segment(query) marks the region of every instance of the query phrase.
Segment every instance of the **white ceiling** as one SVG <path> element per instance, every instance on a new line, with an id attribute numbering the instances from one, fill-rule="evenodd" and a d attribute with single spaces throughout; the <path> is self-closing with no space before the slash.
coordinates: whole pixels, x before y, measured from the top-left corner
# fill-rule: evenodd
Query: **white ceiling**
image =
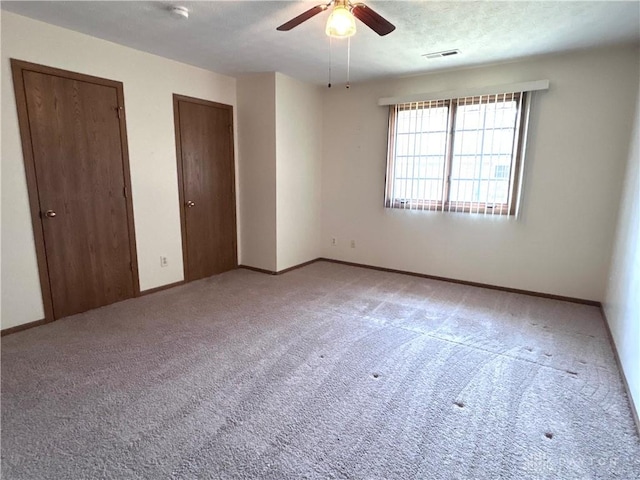
<path id="1" fill-rule="evenodd" d="M 384 38 L 378 36 L 361 23 L 351 42 L 351 82 L 357 82 L 382 77 L 408 75 L 443 69 L 506 61 L 524 57 L 600 46 L 640 42 L 640 1 L 531 1 L 458 1 L 448 2 L 426 1 L 389 1 L 367 0 L 368 5 L 397 26 L 396 30 Z M 329 12 L 324 12 L 288 32 L 277 32 L 276 27 L 320 2 L 316 1 L 176 1 L 155 2 L 116 1 L 64 2 L 1 2 L 2 9 L 183 62 L 232 76 L 252 72 L 278 71 L 299 79 L 319 84 L 328 82 L 329 41 L 323 30 Z M 333 79 L 335 83 L 345 82 L 346 74 L 346 41 L 333 40 Z M 462 55 L 431 60 L 424 59 L 421 54 L 458 48 Z M 171 5 L 186 6 L 192 14 L 188 20 L 177 20 L 168 14 Z"/>

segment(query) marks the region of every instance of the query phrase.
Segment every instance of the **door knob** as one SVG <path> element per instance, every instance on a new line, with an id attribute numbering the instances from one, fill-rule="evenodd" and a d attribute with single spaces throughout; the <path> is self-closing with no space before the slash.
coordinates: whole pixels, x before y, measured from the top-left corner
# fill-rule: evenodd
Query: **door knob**
<path id="1" fill-rule="evenodd" d="M 195 202 L 191 201 L 187 201 L 186 204 L 187 208 L 190 208 L 195 206 Z"/>
<path id="2" fill-rule="evenodd" d="M 52 210 L 48 210 L 43 214 L 48 218 L 52 218 L 56 216 L 56 212 Z"/>

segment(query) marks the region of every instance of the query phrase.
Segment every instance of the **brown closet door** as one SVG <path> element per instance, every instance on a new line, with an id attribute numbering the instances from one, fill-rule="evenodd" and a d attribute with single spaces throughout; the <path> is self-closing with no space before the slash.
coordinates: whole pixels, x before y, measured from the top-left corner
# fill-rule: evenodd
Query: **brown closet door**
<path id="1" fill-rule="evenodd" d="M 185 278 L 190 281 L 214 275 L 237 267 L 235 202 L 232 115 L 232 107 L 205 101 L 174 95 L 179 178 L 181 185 L 181 193 L 183 229 L 183 252 L 185 267 Z"/>
<path id="2" fill-rule="evenodd" d="M 23 77 L 35 172 L 54 317 L 59 318 L 129 298 L 134 295 L 134 281 L 124 175 L 123 152 L 117 94 L 117 88 L 44 73 L 23 70 Z"/>

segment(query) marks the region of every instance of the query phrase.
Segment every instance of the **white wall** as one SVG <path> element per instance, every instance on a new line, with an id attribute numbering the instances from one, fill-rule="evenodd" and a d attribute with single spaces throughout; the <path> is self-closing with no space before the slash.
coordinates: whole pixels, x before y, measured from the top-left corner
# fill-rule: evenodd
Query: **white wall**
<path id="1" fill-rule="evenodd" d="M 350 90 L 334 88 L 324 94 L 324 146 L 322 182 L 322 227 L 323 255 L 332 258 L 476 282 L 599 301 L 604 295 L 619 195 L 628 146 L 629 125 L 632 120 L 639 65 L 638 49 L 629 47 L 548 57 L 527 61 L 375 82 L 353 86 Z M 552 85 L 549 91 L 535 95 L 531 115 L 521 218 L 496 218 L 436 212 L 410 212 L 383 208 L 388 113 L 386 108 L 377 106 L 377 98 L 415 93 L 518 82 L 548 78 Z M 329 246 L 331 237 L 338 238 L 338 247 Z M 350 239 L 356 240 L 357 248 L 349 248 Z"/>
<path id="2" fill-rule="evenodd" d="M 141 291 L 182 280 L 183 273 L 173 117 L 172 93 L 176 93 L 232 105 L 236 104 L 236 83 L 234 78 L 224 76 L 3 11 L 1 18 L 2 183 L 2 329 L 40 319 L 44 317 L 29 209 L 26 184 L 9 59 L 14 58 L 123 82 L 125 99 L 135 225 Z M 161 255 L 168 256 L 169 266 L 161 269 L 159 259 Z"/>
<path id="3" fill-rule="evenodd" d="M 237 83 L 238 111 L 238 158 L 241 236 L 241 247 L 240 264 L 273 271 L 277 270 L 276 255 L 276 107 L 275 99 L 276 89 L 276 77 L 273 72 L 238 77 Z"/>
<path id="4" fill-rule="evenodd" d="M 276 99 L 277 203 L 277 270 L 282 270 L 317 258 L 320 254 L 321 223 L 320 219 L 322 142 L 322 115 L 321 90 L 316 86 L 304 83 L 279 73 L 276 76 Z"/>
<path id="5" fill-rule="evenodd" d="M 321 94 L 318 87 L 299 81 L 282 74 L 270 72 L 237 77 L 238 120 L 240 210 L 242 221 L 242 247 L 241 264 L 271 271 L 279 271 L 319 257 L 320 221 L 320 202 L 322 122 Z"/>
<path id="6" fill-rule="evenodd" d="M 616 235 L 616 239 L 612 259 L 608 287 L 604 308 L 615 343 L 636 411 L 640 414 L 640 84 L 636 105 L 636 116 L 633 125 L 631 141 Z"/>

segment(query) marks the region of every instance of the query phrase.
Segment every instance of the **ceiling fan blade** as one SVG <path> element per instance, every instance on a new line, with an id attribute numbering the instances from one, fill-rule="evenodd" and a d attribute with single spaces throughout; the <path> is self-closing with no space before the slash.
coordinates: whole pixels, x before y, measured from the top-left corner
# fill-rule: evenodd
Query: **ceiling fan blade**
<path id="1" fill-rule="evenodd" d="M 292 19 L 278 27 L 277 28 L 278 31 L 288 31 L 311 18 L 327 9 L 327 5 L 317 5 Z"/>
<path id="2" fill-rule="evenodd" d="M 383 36 L 388 34 L 395 30 L 395 26 L 388 21 L 365 4 L 360 3 L 354 5 L 351 11 L 353 15 L 377 33 L 378 35 Z"/>

